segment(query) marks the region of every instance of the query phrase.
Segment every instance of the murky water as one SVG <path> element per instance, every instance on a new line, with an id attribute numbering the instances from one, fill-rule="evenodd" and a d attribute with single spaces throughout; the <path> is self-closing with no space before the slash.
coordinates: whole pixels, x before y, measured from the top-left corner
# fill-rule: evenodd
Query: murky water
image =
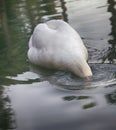
<path id="1" fill-rule="evenodd" d="M 116 130 L 116 125 L 115 121 L 116 119 L 116 12 L 116 0 L 34 0 L 22 0 L 18 1 L 10 0 L 1 0 L 0 11 L 0 82 L 0 130 L 14 129 L 19 130 L 83 130 Z M 30 64 L 27 58 L 28 40 L 36 24 L 42 22 L 55 18 L 56 19 L 63 19 L 78 31 L 89 51 L 89 63 L 93 72 L 93 79 L 89 81 L 79 78 L 69 72 L 47 70 Z"/>

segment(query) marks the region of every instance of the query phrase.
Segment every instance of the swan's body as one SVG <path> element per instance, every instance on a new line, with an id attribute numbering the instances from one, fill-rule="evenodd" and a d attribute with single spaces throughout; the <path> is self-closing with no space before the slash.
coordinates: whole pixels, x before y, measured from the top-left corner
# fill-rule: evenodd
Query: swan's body
<path id="1" fill-rule="evenodd" d="M 61 20 L 52 20 L 45 23 L 38 24 L 35 28 L 33 34 L 30 39 L 29 44 L 29 46 L 28 57 L 31 62 L 35 64 L 49 68 L 53 68 L 61 70 L 68 70 L 81 77 L 85 77 L 92 76 L 92 73 L 90 68 L 86 61 L 87 61 L 88 57 L 88 53 L 86 48 L 83 43 L 80 37 L 74 29 L 65 22 Z"/>

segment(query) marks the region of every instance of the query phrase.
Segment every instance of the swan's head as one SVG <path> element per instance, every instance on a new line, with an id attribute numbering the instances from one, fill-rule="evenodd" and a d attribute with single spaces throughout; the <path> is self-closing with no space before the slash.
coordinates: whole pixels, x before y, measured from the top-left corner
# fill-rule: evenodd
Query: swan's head
<path id="1" fill-rule="evenodd" d="M 73 73 L 82 78 L 91 79 L 92 77 L 92 73 L 91 69 L 85 59 L 81 60 L 79 61 L 81 62 L 76 62 L 73 64 L 73 68 L 71 68 Z"/>

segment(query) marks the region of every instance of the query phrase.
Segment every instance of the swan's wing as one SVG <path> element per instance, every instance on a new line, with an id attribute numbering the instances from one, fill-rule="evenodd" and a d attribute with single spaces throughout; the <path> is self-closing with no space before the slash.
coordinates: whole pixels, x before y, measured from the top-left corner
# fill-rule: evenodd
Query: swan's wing
<path id="1" fill-rule="evenodd" d="M 39 49 L 44 48 L 50 47 L 51 46 L 55 43 L 54 40 L 55 30 L 51 29 L 44 23 L 40 24 L 39 24 L 35 27 L 32 37 L 32 46 L 33 46 Z"/>

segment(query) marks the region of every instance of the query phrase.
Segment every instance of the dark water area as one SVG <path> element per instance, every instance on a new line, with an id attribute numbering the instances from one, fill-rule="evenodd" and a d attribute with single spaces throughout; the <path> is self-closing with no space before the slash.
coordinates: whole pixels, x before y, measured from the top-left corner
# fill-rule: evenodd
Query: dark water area
<path id="1" fill-rule="evenodd" d="M 116 130 L 116 60 L 116 0 L 22 0 L 18 1 L 14 0 L 0 0 L 0 130 L 7 130 L 11 129 L 18 130 Z M 39 23 L 47 21 L 52 19 L 62 19 L 67 22 L 79 33 L 89 52 L 89 63 L 93 73 L 93 78 L 89 81 L 77 77 L 70 72 L 56 71 L 44 69 L 33 65 L 29 62 L 27 57 L 28 45 L 28 40 L 32 33 L 35 26 Z"/>

